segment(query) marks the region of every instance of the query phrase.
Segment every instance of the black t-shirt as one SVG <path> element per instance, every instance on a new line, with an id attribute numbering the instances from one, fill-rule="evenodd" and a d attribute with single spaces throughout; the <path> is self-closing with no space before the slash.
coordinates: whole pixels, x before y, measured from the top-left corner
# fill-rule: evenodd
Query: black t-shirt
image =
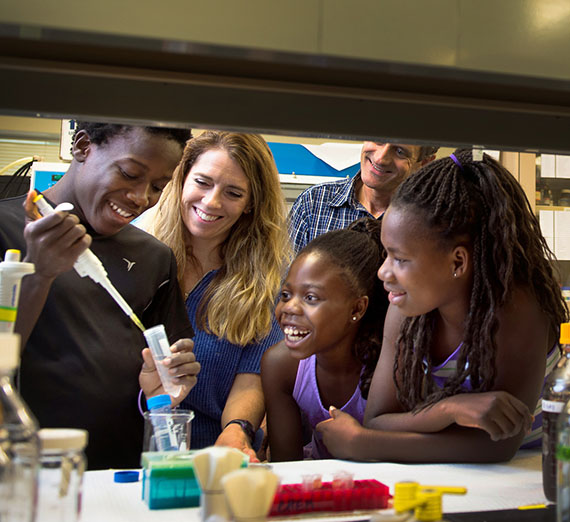
<path id="1" fill-rule="evenodd" d="M 141 351 L 146 345 L 143 335 L 104 289 L 89 278 L 82 278 L 73 270 L 58 276 L 52 285 L 45 306 L 23 351 L 18 382 L 21 395 L 36 417 L 41 427 L 66 427 L 83 428 L 89 430 L 89 441 L 86 451 L 89 469 L 140 467 L 143 432 L 143 423 L 137 402 L 139 390 L 138 377 L 142 363 Z M 147 328 L 161 323 L 165 325 L 170 342 L 193 335 L 176 278 L 176 262 L 171 250 L 155 238 L 131 224 L 109 238 L 94 234 L 91 249 L 101 260 L 112 283 Z M 26 247 L 23 235 L 25 216 L 22 205 L 24 196 L 0 201 L 0 252 L 2 256 L 7 248 L 18 248 L 25 255 Z M 21 297 L 18 313 L 26 313 L 26 299 Z"/>

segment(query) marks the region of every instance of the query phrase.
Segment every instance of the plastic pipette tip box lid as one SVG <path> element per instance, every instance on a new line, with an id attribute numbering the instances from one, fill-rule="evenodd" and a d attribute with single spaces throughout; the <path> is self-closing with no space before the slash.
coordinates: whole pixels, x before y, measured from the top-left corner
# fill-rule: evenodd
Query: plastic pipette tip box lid
<path id="1" fill-rule="evenodd" d="M 195 450 L 187 451 L 143 452 L 141 458 L 143 477 L 142 499 L 148 504 L 149 509 L 159 509 L 189 507 L 197 507 L 200 503 L 200 495 L 201 491 L 194 470 L 192 461 Z M 248 463 L 246 455 L 241 467 L 247 467 Z"/>
<path id="2" fill-rule="evenodd" d="M 388 486 L 376 480 L 354 480 L 351 485 L 342 484 L 338 485 L 334 482 L 323 482 L 316 487 L 307 488 L 306 484 L 287 484 L 278 487 L 273 504 L 270 511 L 269 516 L 280 516 L 293 515 L 312 512 L 336 512 L 383 509 L 388 507 L 388 501 L 390 497 Z"/>
<path id="3" fill-rule="evenodd" d="M 143 477 L 142 498 L 147 504 L 150 509 L 158 509 L 188 507 L 195 507 L 200 505 L 200 489 L 194 471 L 192 463 L 192 451 L 176 451 L 174 452 L 143 452 L 141 458 Z"/>

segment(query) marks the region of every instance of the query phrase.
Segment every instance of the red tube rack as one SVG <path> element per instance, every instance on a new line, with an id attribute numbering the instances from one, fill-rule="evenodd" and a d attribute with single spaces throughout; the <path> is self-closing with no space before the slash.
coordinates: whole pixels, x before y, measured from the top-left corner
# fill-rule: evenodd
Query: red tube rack
<path id="1" fill-rule="evenodd" d="M 268 516 L 281 516 L 292 515 L 310 512 L 340 512 L 345 511 L 382 509 L 387 507 L 390 496 L 388 486 L 376 480 L 355 480 L 352 487 L 333 487 L 333 482 L 323 482 L 321 486 L 315 489 L 308 489 L 302 484 L 294 484 L 282 485 L 278 487 L 270 512 Z"/>

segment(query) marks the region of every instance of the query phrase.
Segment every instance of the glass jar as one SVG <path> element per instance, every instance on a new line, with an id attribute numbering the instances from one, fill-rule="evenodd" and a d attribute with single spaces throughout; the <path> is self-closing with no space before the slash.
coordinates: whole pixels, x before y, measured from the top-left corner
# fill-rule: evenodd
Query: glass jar
<path id="1" fill-rule="evenodd" d="M 21 522 L 34 522 L 36 509 L 38 470 L 38 461 L 40 452 L 37 423 L 13 384 L 13 375 L 19 363 L 19 352 L 20 340 L 18 334 L 0 333 L 0 521 Z"/>
<path id="2" fill-rule="evenodd" d="M 76 522 L 79 518 L 81 506 L 82 478 L 86 465 L 84 450 L 87 443 L 88 434 L 86 430 L 55 428 L 47 428 L 39 430 L 41 449 L 39 462 L 38 501 L 36 522 L 56 520 L 60 522 Z"/>

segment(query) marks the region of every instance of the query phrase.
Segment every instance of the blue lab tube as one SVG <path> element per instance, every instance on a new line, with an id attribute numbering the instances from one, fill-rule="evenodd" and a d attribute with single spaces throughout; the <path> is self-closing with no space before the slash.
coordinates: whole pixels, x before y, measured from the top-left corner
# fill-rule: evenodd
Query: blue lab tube
<path id="1" fill-rule="evenodd" d="M 171 405 L 171 397 L 167 394 L 162 394 L 147 399 L 147 406 L 149 410 L 149 415 L 153 428 L 155 445 L 159 451 L 172 451 L 178 449 L 176 436 L 173 430 L 173 424 L 171 416 L 172 412 Z"/>

